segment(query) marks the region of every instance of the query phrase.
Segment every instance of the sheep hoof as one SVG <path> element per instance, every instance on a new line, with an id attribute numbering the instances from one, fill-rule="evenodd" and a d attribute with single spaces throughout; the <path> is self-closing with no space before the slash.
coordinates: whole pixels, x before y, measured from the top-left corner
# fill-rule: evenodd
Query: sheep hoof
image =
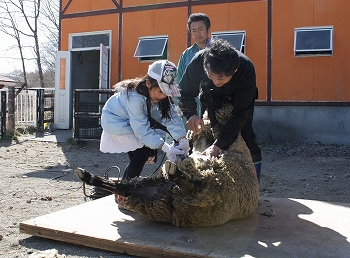
<path id="1" fill-rule="evenodd" d="M 163 171 L 164 171 L 170 175 L 174 175 L 176 173 L 177 169 L 177 165 L 173 162 L 169 161 L 171 160 L 166 160 L 163 166 Z"/>
<path id="2" fill-rule="evenodd" d="M 75 171 L 75 175 L 79 178 L 78 179 L 88 184 L 92 184 L 91 183 L 93 176 L 91 173 L 82 168 L 78 167 L 77 168 Z"/>

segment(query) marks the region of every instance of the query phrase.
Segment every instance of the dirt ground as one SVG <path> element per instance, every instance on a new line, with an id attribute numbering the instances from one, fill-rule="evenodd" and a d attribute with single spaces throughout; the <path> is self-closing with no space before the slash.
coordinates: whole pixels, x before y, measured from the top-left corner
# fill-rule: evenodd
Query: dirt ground
<path id="1" fill-rule="evenodd" d="M 128 162 L 127 155 L 117 154 L 104 154 L 99 151 L 99 142 L 85 142 L 78 145 L 66 142 L 62 143 L 29 140 L 25 137 L 21 137 L 16 141 L 4 140 L 0 141 L 0 180 L 1 184 L 0 193 L 0 257 L 12 258 L 17 257 L 63 257 L 80 258 L 87 257 L 92 258 L 133 257 L 126 255 L 113 253 L 35 237 L 19 232 L 19 226 L 20 222 L 90 201 L 84 194 L 81 182 L 74 176 L 74 169 L 79 166 L 103 176 L 109 168 L 109 176 L 118 176 L 117 168 L 111 166 L 118 166 L 122 172 Z M 260 196 L 308 199 L 330 202 L 341 202 L 350 203 L 350 146 L 326 145 L 318 143 L 306 144 L 261 145 L 263 156 L 262 175 L 260 185 Z M 159 153 L 157 164 L 146 166 L 142 176 L 146 176 L 154 172 L 161 163 L 163 154 Z"/>

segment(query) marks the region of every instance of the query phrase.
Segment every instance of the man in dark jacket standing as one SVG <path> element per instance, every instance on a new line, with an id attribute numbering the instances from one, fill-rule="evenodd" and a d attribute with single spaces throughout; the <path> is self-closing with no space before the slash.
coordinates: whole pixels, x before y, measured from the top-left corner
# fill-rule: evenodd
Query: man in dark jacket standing
<path id="1" fill-rule="evenodd" d="M 181 91 L 179 106 L 187 120 L 187 125 L 188 129 L 198 133 L 201 127 L 204 127 L 203 120 L 197 115 L 195 97 L 199 95 L 200 88 L 202 89 L 201 98 L 202 108 L 206 109 L 211 122 L 211 126 L 214 127 L 216 122 L 215 115 L 215 110 L 220 108 L 225 103 L 230 103 L 234 106 L 232 116 L 222 128 L 217 138 L 211 146 L 204 151 L 205 154 L 214 157 L 218 157 L 220 150 L 225 150 L 236 140 L 240 132 L 249 149 L 256 169 L 258 180 L 260 180 L 261 166 L 261 150 L 255 142 L 256 137 L 253 131 L 252 124 L 255 99 L 258 97 L 258 91 L 256 85 L 256 76 L 254 66 L 248 57 L 230 45 L 227 41 L 220 39 L 213 39 L 208 47 L 198 52 L 189 64 L 179 84 Z"/>

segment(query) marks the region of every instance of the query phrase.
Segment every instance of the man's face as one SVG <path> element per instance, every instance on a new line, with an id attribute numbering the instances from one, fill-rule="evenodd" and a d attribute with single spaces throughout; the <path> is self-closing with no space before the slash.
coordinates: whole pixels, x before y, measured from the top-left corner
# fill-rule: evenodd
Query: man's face
<path id="1" fill-rule="evenodd" d="M 191 37 L 195 40 L 198 45 L 205 45 L 208 38 L 209 30 L 211 29 L 207 30 L 204 21 L 196 21 L 191 23 L 190 28 Z"/>
<path id="2" fill-rule="evenodd" d="M 217 74 L 210 71 L 207 71 L 206 73 L 209 79 L 213 81 L 214 85 L 217 87 L 221 87 L 228 82 L 229 82 L 232 77 L 233 76 L 227 76 L 223 74 Z"/>

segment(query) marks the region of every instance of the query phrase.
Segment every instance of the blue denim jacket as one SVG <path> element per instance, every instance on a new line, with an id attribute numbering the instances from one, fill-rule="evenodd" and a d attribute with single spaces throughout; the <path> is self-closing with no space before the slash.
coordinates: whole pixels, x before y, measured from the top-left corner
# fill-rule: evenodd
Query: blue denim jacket
<path id="1" fill-rule="evenodd" d="M 110 134 L 117 135 L 134 134 L 143 143 L 150 148 L 155 149 L 159 147 L 164 141 L 162 133 L 157 130 L 150 128 L 150 123 L 148 119 L 148 115 L 146 102 L 147 98 L 145 96 L 141 95 L 134 90 L 128 92 L 128 97 L 125 88 L 109 98 L 102 109 L 101 124 L 103 130 Z M 156 104 L 151 107 L 151 116 L 165 126 L 171 134 L 174 139 L 177 139 L 186 135 L 186 131 L 173 105 L 172 107 L 171 114 L 172 119 L 161 119 L 161 113 Z"/>

